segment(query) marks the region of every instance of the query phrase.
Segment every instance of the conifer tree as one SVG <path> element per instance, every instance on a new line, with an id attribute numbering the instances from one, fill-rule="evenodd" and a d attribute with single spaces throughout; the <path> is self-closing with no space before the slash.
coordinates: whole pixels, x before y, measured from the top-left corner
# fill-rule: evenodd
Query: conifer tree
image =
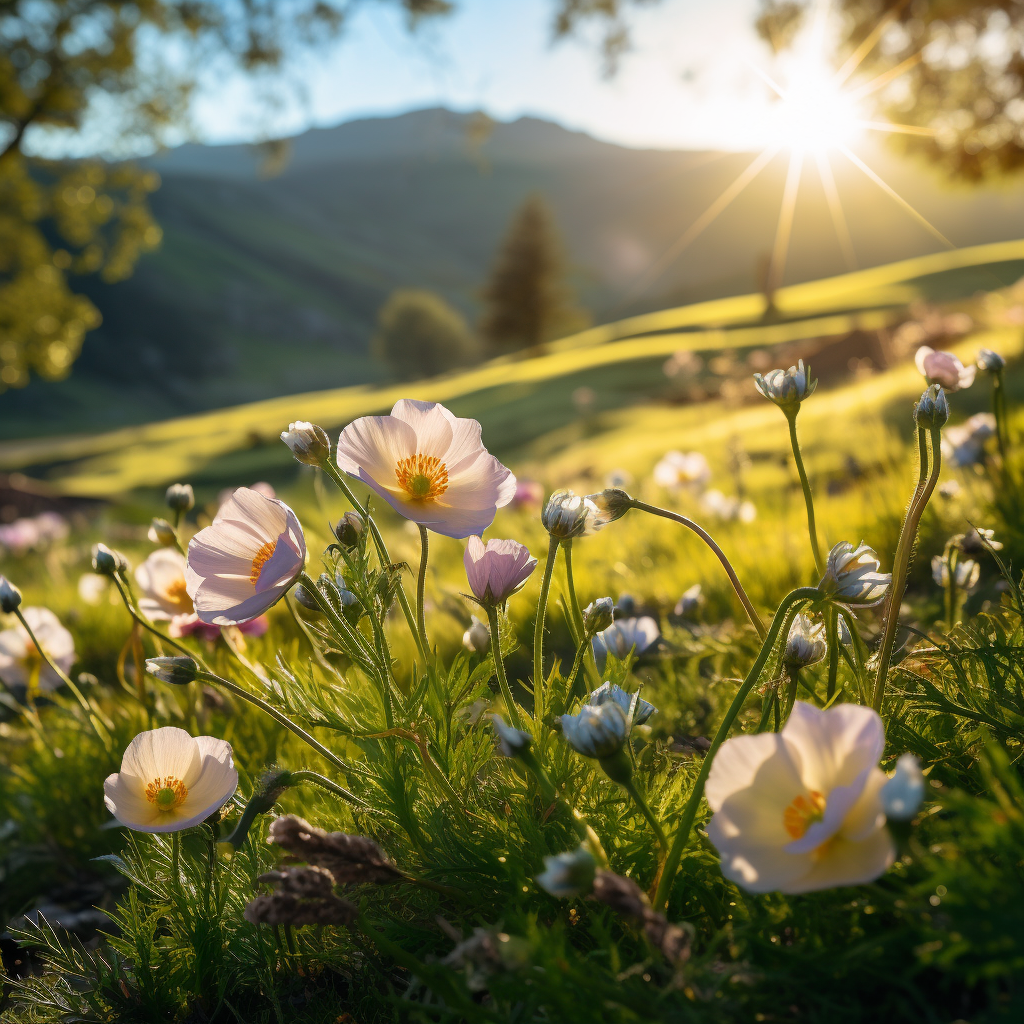
<path id="1" fill-rule="evenodd" d="M 566 270 L 562 247 L 554 221 L 547 205 L 539 195 L 528 197 L 513 219 L 483 294 L 485 311 L 479 327 L 482 337 L 495 348 L 509 350 L 537 347 L 546 341 L 582 328 L 588 321 L 587 314 L 575 306 L 572 293 L 565 280 Z"/>

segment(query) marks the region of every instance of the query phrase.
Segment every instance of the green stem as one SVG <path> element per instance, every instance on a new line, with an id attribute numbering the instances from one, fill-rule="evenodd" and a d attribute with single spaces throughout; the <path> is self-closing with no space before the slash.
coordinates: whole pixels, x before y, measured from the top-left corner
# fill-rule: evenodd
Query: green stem
<path id="1" fill-rule="evenodd" d="M 758 634 L 759 638 L 763 641 L 766 635 L 766 630 L 752 603 L 746 593 L 734 569 L 723 551 L 710 535 L 695 522 L 681 515 L 632 498 L 632 507 L 640 511 L 665 518 L 684 526 L 694 532 L 708 545 L 718 558 L 729 578 L 736 594 L 748 617 Z"/>
<path id="2" fill-rule="evenodd" d="M 347 774 L 353 769 L 327 748 L 276 708 L 260 698 L 246 691 L 235 683 L 207 671 L 201 671 L 197 674 L 198 678 L 210 683 L 221 686 L 241 699 L 259 708 L 314 749 L 341 771 Z"/>
<path id="3" fill-rule="evenodd" d="M 321 464 L 321 468 L 336 484 L 356 511 L 360 514 L 370 531 L 382 566 L 391 567 L 393 563 L 379 529 L 364 505 L 358 501 L 348 482 L 329 458 Z M 428 649 L 424 647 L 416 625 L 415 618 L 403 585 L 400 580 L 397 591 L 398 599 L 424 664 L 428 663 Z"/>
<path id="4" fill-rule="evenodd" d="M 35 649 L 50 668 L 72 692 L 86 713 L 95 732 L 108 751 L 112 748 L 112 738 L 108 728 L 100 719 L 96 711 L 78 687 L 72 680 L 52 659 L 49 654 L 39 642 L 27 621 L 20 607 L 16 607 L 14 611 Z"/>
<path id="5" fill-rule="evenodd" d="M 826 702 L 831 701 L 835 693 L 837 682 L 840 645 L 838 627 L 838 614 L 835 606 L 830 606 L 826 612 L 826 636 L 828 663 Z"/>
<path id="6" fill-rule="evenodd" d="M 537 722 L 543 720 L 544 706 L 543 639 L 545 617 L 551 580 L 560 540 L 552 536 L 549 541 L 549 547 L 539 595 L 535 625 L 534 642 L 534 717 Z"/>
<path id="7" fill-rule="evenodd" d="M 365 803 L 346 789 L 314 771 L 304 769 L 291 772 L 290 777 L 293 782 L 307 782 L 339 797 L 355 806 L 366 807 Z"/>
<path id="8" fill-rule="evenodd" d="M 427 639 L 425 625 L 425 588 L 429 546 L 427 528 L 420 523 L 419 528 L 421 543 L 421 553 L 417 583 L 416 604 L 416 618 L 421 647 L 429 652 L 429 643 Z"/>
<path id="9" fill-rule="evenodd" d="M 601 680 L 590 644 L 586 640 L 583 615 L 575 588 L 572 561 L 572 539 L 567 539 L 562 544 L 566 570 L 567 588 L 572 616 L 575 626 L 576 642 L 583 646 L 586 673 L 594 689 L 600 685 Z"/>
<path id="10" fill-rule="evenodd" d="M 997 440 L 1004 474 L 1006 470 L 1007 429 L 1005 405 L 1005 383 L 1003 370 L 998 370 L 993 377 L 993 411 L 996 421 L 996 428 Z"/>
<path id="11" fill-rule="evenodd" d="M 930 431 L 931 437 L 931 469 L 926 482 L 919 481 L 904 524 L 897 547 L 882 639 L 879 649 L 878 666 L 872 696 L 872 706 L 877 712 L 881 708 L 898 622 L 900 609 L 907 582 L 910 560 L 921 516 L 937 483 L 941 465 L 941 433 L 939 427 L 932 427 Z M 924 429 L 919 429 L 919 442 L 922 453 L 922 476 L 926 463 L 924 452 Z"/>
<path id="12" fill-rule="evenodd" d="M 791 411 L 786 410 L 786 415 L 789 425 L 790 439 L 797 469 L 804 495 L 808 524 L 808 530 L 815 567 L 820 578 L 824 573 L 824 562 L 821 555 L 816 528 L 812 494 L 802 458 L 796 430 L 796 418 L 799 406 Z"/>
<path id="13" fill-rule="evenodd" d="M 797 691 L 800 679 L 800 668 L 793 667 L 787 670 L 789 676 L 786 694 L 786 701 L 782 715 L 782 722 L 787 721 L 795 703 Z"/>
<path id="14" fill-rule="evenodd" d="M 667 853 L 669 846 L 667 838 L 661 825 L 651 809 L 647 801 L 631 778 L 628 782 L 620 783 L 636 804 L 650 825 L 655 834 L 662 856 Z"/>
<path id="15" fill-rule="evenodd" d="M 845 623 L 851 635 L 853 645 L 858 685 L 862 702 L 866 704 L 869 700 L 866 691 L 866 665 L 868 658 L 867 648 L 861 636 L 852 613 L 847 608 L 838 608 L 838 613 Z"/>
<path id="16" fill-rule="evenodd" d="M 505 704 L 510 724 L 517 729 L 522 729 L 522 723 L 518 708 L 512 694 L 507 678 L 500 646 L 499 618 L 497 608 L 492 603 L 485 606 L 487 611 L 494 669 Z"/>
<path id="17" fill-rule="evenodd" d="M 581 678 L 579 674 L 584 660 L 588 653 L 592 656 L 593 649 L 591 640 L 584 636 L 577 649 L 569 675 L 564 710 L 567 712 L 577 694 L 577 684 Z"/>
<path id="18" fill-rule="evenodd" d="M 178 832 L 171 833 L 172 861 L 172 885 L 176 893 L 181 897 L 182 893 L 180 877 L 180 841 Z"/>
<path id="19" fill-rule="evenodd" d="M 653 905 L 655 910 L 661 910 L 666 905 L 673 881 L 689 838 L 715 756 L 728 735 L 750 691 L 756 684 L 774 648 L 781 629 L 791 608 L 802 602 L 819 600 L 822 596 L 816 588 L 804 587 L 792 591 L 783 601 L 776 612 L 758 656 L 736 694 L 703 760 L 691 793 L 683 809 L 679 824 L 660 876 Z"/>

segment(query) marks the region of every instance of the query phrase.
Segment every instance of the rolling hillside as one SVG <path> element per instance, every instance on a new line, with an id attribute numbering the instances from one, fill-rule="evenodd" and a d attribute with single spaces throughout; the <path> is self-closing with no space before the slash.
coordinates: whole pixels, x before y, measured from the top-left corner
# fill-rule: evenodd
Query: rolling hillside
<path id="1" fill-rule="evenodd" d="M 739 358 L 730 372 L 748 381 L 750 354 L 763 349 L 769 362 L 793 357 L 784 351 L 791 343 L 832 341 L 843 357 L 832 384 L 849 380 L 845 357 L 856 343 L 905 318 L 905 306 L 916 299 L 949 300 L 1017 281 L 1024 273 L 1024 240 L 942 253 L 782 289 L 777 296 L 777 316 L 764 323 L 762 296 L 749 294 L 635 316 L 555 342 L 542 354 L 526 358 L 504 357 L 472 369 L 413 384 L 351 387 L 287 396 L 91 436 L 15 441 L 0 444 L 0 471 L 27 472 L 49 482 L 58 493 L 110 497 L 188 477 L 211 490 L 261 477 L 287 481 L 297 468 L 277 436 L 291 419 L 310 419 L 333 431 L 359 415 L 387 411 L 400 396 L 443 401 L 459 414 L 480 418 L 494 453 L 510 461 L 536 457 L 538 440 L 545 438 L 544 458 L 556 462 L 559 449 L 605 429 L 605 413 L 621 428 L 622 414 L 663 424 L 650 432 L 643 458 L 672 445 L 663 423 L 667 414 L 677 428 L 722 439 L 742 421 L 745 430 L 756 429 L 760 414 L 726 398 L 712 416 L 704 402 L 666 414 L 664 409 L 679 402 L 662 370 L 666 358 L 680 352 L 735 353 Z M 848 391 L 847 405 L 907 403 L 920 393 L 921 379 L 911 365 L 903 364 Z M 1019 329 L 1008 329 L 967 343 L 972 354 L 978 344 L 989 344 L 1010 357 L 1018 356 L 1022 345 Z M 836 405 L 816 403 L 817 415 L 828 416 Z M 586 389 L 585 406 L 580 406 L 580 389 Z M 653 401 L 656 412 L 640 410 Z"/>
<path id="2" fill-rule="evenodd" d="M 485 138 L 473 116 L 430 110 L 308 132 L 292 142 L 289 162 L 277 177 L 261 177 L 259 156 L 247 147 L 183 147 L 154 161 L 164 183 L 152 202 L 166 238 L 160 251 L 144 259 L 132 280 L 110 287 L 84 282 L 105 317 L 67 381 L 6 393 L 0 403 L 0 438 L 97 431 L 309 390 L 381 382 L 382 372 L 366 355 L 376 311 L 393 288 L 412 285 L 436 288 L 475 320 L 478 294 L 509 217 L 529 192 L 541 191 L 551 203 L 565 237 L 578 291 L 597 321 L 751 290 L 773 239 L 786 166 L 779 155 L 744 194 L 643 295 L 629 297 L 636 281 L 749 163 L 750 155 L 628 150 L 531 118 L 496 125 Z M 1024 237 L 1024 195 L 1020 191 L 950 192 L 918 165 L 903 165 L 882 150 L 866 159 L 959 246 Z M 852 166 L 833 161 L 861 267 L 936 252 L 942 245 Z M 805 169 L 786 281 L 816 279 L 846 270 L 815 169 Z"/>

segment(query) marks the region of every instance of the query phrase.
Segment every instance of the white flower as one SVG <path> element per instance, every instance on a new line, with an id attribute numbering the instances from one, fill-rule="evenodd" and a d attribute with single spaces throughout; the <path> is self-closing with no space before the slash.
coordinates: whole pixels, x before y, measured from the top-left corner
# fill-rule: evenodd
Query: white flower
<path id="1" fill-rule="evenodd" d="M 658 710 L 654 705 L 606 680 L 602 685 L 590 693 L 587 704 L 593 706 L 599 706 L 610 701 L 616 703 L 628 718 L 633 707 L 632 722 L 637 725 L 643 725 Z M 634 697 L 636 701 L 635 708 L 633 708 Z"/>
<path id="2" fill-rule="evenodd" d="M 325 431 L 319 426 L 306 421 L 298 421 L 289 424 L 288 429 L 280 434 L 281 439 L 289 448 L 300 463 L 312 466 L 319 466 L 330 457 L 330 441 Z"/>
<path id="3" fill-rule="evenodd" d="M 572 851 L 544 857 L 545 870 L 533 880 L 549 894 L 559 898 L 571 898 L 590 891 L 593 885 L 596 869 L 596 863 L 592 855 L 582 847 Z"/>
<path id="4" fill-rule="evenodd" d="M 881 789 L 881 801 L 887 818 L 896 821 L 908 820 L 914 817 L 923 800 L 924 792 L 924 776 L 921 770 L 919 759 L 913 754 L 905 753 L 898 759 L 895 772 Z"/>
<path id="5" fill-rule="evenodd" d="M 880 792 L 888 777 L 876 766 L 884 748 L 884 725 L 873 709 L 844 703 L 824 711 L 798 701 L 781 733 L 748 734 L 727 740 L 717 753 L 704 792 L 714 814 L 708 825 L 708 836 L 719 851 L 724 876 L 752 892 L 802 893 L 839 886 L 862 884 L 879 877 L 892 863 L 896 852 L 886 827 Z"/>
<path id="6" fill-rule="evenodd" d="M 760 393 L 785 411 L 798 409 L 802 401 L 813 393 L 818 380 L 810 378 L 810 367 L 805 368 L 801 358 L 796 366 L 792 366 L 787 370 L 775 369 L 764 375 L 754 373 L 755 386 Z"/>
<path id="7" fill-rule="evenodd" d="M 104 783 L 104 801 L 108 809 L 121 823 L 136 831 L 152 833 L 176 832 L 198 824 L 222 807 L 237 789 L 238 776 L 233 764 L 231 746 L 224 740 L 207 736 L 194 738 L 184 730 L 176 727 L 163 727 L 138 734 L 125 750 L 120 772 L 108 776 Z"/>
<path id="8" fill-rule="evenodd" d="M 601 514 L 589 496 L 583 498 L 567 488 L 555 492 L 549 497 L 541 512 L 541 523 L 551 536 L 560 540 L 571 539 L 593 532 L 601 527 L 604 523 L 594 524 Z"/>
<path id="9" fill-rule="evenodd" d="M 475 616 L 471 616 L 471 626 L 463 633 L 463 644 L 468 650 L 478 653 L 485 653 L 490 650 L 490 635 L 487 623 L 483 622 Z"/>
<path id="10" fill-rule="evenodd" d="M 95 606 L 100 604 L 108 594 L 110 582 L 109 577 L 98 573 L 88 572 L 82 574 L 79 578 L 77 589 L 80 599 L 87 604 Z"/>
<path id="11" fill-rule="evenodd" d="M 142 592 L 138 605 L 143 614 L 152 622 L 171 620 L 180 615 L 191 615 L 194 611 L 193 603 L 187 592 L 186 571 L 186 559 L 180 552 L 166 547 L 153 552 L 135 570 L 135 578 Z"/>
<path id="12" fill-rule="evenodd" d="M 711 489 L 701 496 L 701 508 L 708 514 L 722 521 L 739 521 L 745 523 L 753 522 L 756 518 L 757 514 L 756 506 L 748 500 L 741 500 L 734 496 L 727 496 L 717 489 Z"/>
<path id="13" fill-rule="evenodd" d="M 825 575 L 819 583 L 819 589 L 841 605 L 869 607 L 882 602 L 891 581 L 891 574 L 879 574 L 880 562 L 874 550 L 863 543 L 856 548 L 848 542 L 840 542 L 833 547 L 828 555 Z"/>
<path id="14" fill-rule="evenodd" d="M 585 704 L 576 715 L 565 714 L 560 717 L 564 739 L 579 753 L 590 758 L 603 759 L 610 758 L 622 750 L 630 731 L 630 724 L 618 703 L 611 700 L 597 705 Z"/>
<path id="15" fill-rule="evenodd" d="M 921 346 L 915 354 L 915 364 L 919 372 L 925 377 L 929 384 L 937 384 L 951 392 L 971 387 L 975 379 L 977 367 L 973 364 L 966 368 L 956 356 L 948 352 L 934 350 L 927 346 Z"/>
<path id="16" fill-rule="evenodd" d="M 498 736 L 498 748 L 505 757 L 513 757 L 520 753 L 529 749 L 534 739 L 531 734 L 508 725 L 500 715 L 491 714 L 492 723 Z"/>
<path id="17" fill-rule="evenodd" d="M 996 423 L 994 415 L 990 413 L 978 413 L 971 417 L 963 424 L 949 428 L 943 433 L 941 441 L 941 456 L 951 467 L 963 468 L 983 461 L 985 453 L 985 442 L 996 434 Z"/>
<path id="18" fill-rule="evenodd" d="M 957 560 L 953 575 L 955 585 L 958 589 L 969 590 L 977 584 L 980 574 L 980 565 L 971 559 Z M 932 560 L 931 564 L 933 579 L 939 585 L 945 588 L 949 585 L 950 576 L 948 560 L 940 555 L 935 555 Z"/>
<path id="19" fill-rule="evenodd" d="M 653 472 L 654 482 L 660 486 L 673 491 L 688 487 L 699 490 L 703 488 L 711 478 L 712 472 L 706 457 L 700 452 L 682 452 L 674 450 L 666 453 L 655 466 Z"/>
<path id="20" fill-rule="evenodd" d="M 19 622 L 13 627 L 0 632 L 0 678 L 8 685 L 29 685 L 34 673 L 38 672 L 38 686 L 44 690 L 57 690 L 64 682 L 46 663 L 23 625 Z M 42 607 L 23 607 L 22 613 L 41 647 L 55 664 L 66 673 L 76 659 L 73 637 L 50 609 Z"/>
<path id="21" fill-rule="evenodd" d="M 614 654 L 619 660 L 624 660 L 633 650 L 638 657 L 658 640 L 660 632 L 654 618 L 647 616 L 637 618 L 620 619 L 604 630 L 595 635 L 592 642 L 595 657 L 599 665 L 603 666 L 608 653 Z"/>
<path id="22" fill-rule="evenodd" d="M 705 602 L 701 583 L 696 583 L 684 591 L 674 608 L 674 615 L 683 618 L 688 618 L 698 611 Z"/>
<path id="23" fill-rule="evenodd" d="M 302 571 L 307 550 L 298 517 L 284 503 L 247 488 L 239 488 L 219 509 L 212 524 L 195 535 L 189 544 L 186 568 L 186 588 L 200 621 L 214 625 L 236 625 L 258 617 L 280 599 Z"/>
<path id="24" fill-rule="evenodd" d="M 827 648 L 822 624 L 812 622 L 806 615 L 798 614 L 791 628 L 783 657 L 784 664 L 791 668 L 802 668 L 816 663 L 824 658 Z"/>
<path id="25" fill-rule="evenodd" d="M 492 522 L 498 508 L 508 504 L 516 494 L 516 480 L 510 471 L 487 452 L 481 441 L 481 425 L 475 420 L 458 418 L 440 404 L 408 400 L 397 401 L 389 416 L 363 417 L 346 426 L 339 439 L 336 456 L 339 468 L 369 485 L 402 516 L 441 534 L 459 539 L 483 532 Z"/>

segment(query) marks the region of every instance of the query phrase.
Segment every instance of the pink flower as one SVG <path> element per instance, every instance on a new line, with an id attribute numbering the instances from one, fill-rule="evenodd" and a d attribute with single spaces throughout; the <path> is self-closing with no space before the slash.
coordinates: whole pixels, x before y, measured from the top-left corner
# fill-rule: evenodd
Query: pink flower
<path id="1" fill-rule="evenodd" d="M 956 356 L 948 352 L 934 350 L 927 346 L 921 346 L 915 354 L 915 363 L 918 369 L 930 384 L 938 384 L 948 391 L 953 392 L 969 387 L 973 384 L 977 369 L 974 363 L 966 368 Z"/>
<path id="2" fill-rule="evenodd" d="M 481 441 L 481 425 L 475 420 L 457 418 L 440 404 L 400 399 L 389 416 L 359 418 L 344 429 L 338 441 L 336 456 L 338 468 L 365 482 L 405 518 L 444 535 L 459 539 L 481 533 L 491 524 L 498 508 L 507 505 L 515 495 L 516 481 L 511 472 L 486 451 Z"/>
<path id="3" fill-rule="evenodd" d="M 202 622 L 195 613 L 174 616 L 171 620 L 168 630 L 169 635 L 174 638 L 180 638 L 191 635 L 210 642 L 218 640 L 221 635 L 221 627 Z M 258 637 L 264 635 L 269 627 L 269 621 L 265 615 L 261 615 L 256 618 L 239 624 L 237 627 L 241 633 L 247 636 Z"/>
<path id="4" fill-rule="evenodd" d="M 527 548 L 514 540 L 489 540 L 485 546 L 479 536 L 471 536 L 464 556 L 464 562 L 471 589 L 478 600 L 484 605 L 504 605 L 508 598 L 522 587 L 537 566 L 537 560 L 531 556 Z"/>

